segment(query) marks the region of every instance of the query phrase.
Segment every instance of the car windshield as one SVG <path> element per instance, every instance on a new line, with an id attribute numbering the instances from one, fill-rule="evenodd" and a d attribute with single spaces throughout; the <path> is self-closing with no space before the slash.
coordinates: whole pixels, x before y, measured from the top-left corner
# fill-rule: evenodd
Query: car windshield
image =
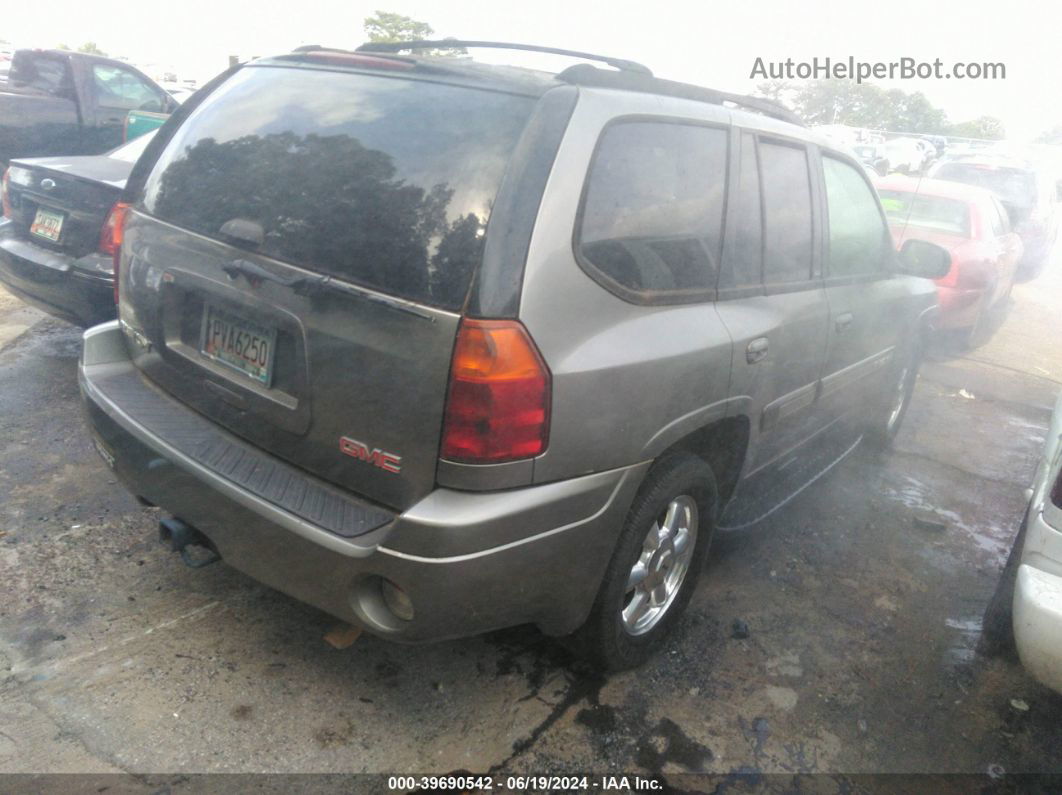
<path id="1" fill-rule="evenodd" d="M 970 236 L 970 215 L 968 203 L 959 200 L 904 191 L 878 189 L 882 205 L 890 222 L 911 225 L 965 237 Z"/>
<path id="2" fill-rule="evenodd" d="M 1037 190 L 1035 173 L 1027 170 L 1008 167 L 999 167 L 988 164 L 958 163 L 945 163 L 934 174 L 935 178 L 956 181 L 985 188 L 994 192 L 1005 202 L 1021 206 L 1029 206 L 1036 203 Z"/>
<path id="3" fill-rule="evenodd" d="M 534 103 L 526 97 L 417 80 L 305 68 L 256 67 L 236 74 L 196 109 L 165 148 L 145 187 L 144 207 L 155 216 L 199 233 L 217 237 L 226 221 L 251 222 L 262 229 L 262 253 L 405 298 L 451 309 L 460 307 L 481 254 L 488 216 L 508 160 Z"/>

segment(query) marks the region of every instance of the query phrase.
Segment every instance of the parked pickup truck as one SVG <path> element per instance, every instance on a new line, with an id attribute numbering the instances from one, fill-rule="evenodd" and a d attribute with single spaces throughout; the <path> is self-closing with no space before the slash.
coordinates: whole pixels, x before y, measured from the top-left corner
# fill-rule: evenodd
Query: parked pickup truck
<path id="1" fill-rule="evenodd" d="M 6 165 L 12 158 L 101 154 L 121 144 L 128 112 L 136 110 L 170 114 L 177 106 L 177 101 L 147 76 L 129 65 L 108 58 L 61 50 L 24 50 L 14 52 L 7 82 L 0 87 L 0 165 Z"/>

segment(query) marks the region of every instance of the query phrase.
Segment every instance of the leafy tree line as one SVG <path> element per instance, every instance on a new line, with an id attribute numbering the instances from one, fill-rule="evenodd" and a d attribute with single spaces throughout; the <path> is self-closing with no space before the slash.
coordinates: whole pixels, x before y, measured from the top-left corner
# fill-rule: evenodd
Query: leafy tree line
<path id="1" fill-rule="evenodd" d="M 834 80 L 812 80 L 797 86 L 780 80 L 759 83 L 756 94 L 788 105 L 810 125 L 842 124 L 851 126 L 916 133 L 998 140 L 1005 137 L 1005 127 L 999 119 L 988 115 L 955 124 L 949 121 L 945 112 L 931 103 L 922 92 L 907 92 L 897 88 L 885 89 L 873 84 Z"/>
<path id="2" fill-rule="evenodd" d="M 102 56 L 106 57 L 107 53 L 100 49 L 95 42 L 90 41 L 86 42 L 76 49 L 77 52 Z M 62 50 L 75 51 L 74 49 L 65 44 L 59 44 L 56 48 Z"/>

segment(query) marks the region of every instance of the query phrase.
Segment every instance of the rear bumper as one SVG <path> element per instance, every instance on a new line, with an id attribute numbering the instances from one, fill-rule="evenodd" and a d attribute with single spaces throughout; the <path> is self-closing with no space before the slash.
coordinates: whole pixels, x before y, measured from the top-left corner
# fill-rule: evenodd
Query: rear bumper
<path id="1" fill-rule="evenodd" d="M 133 372 L 117 322 L 112 322 L 86 331 L 79 378 L 89 419 L 106 460 L 130 490 L 191 524 L 208 537 L 224 560 L 257 580 L 381 636 L 411 643 L 457 637 L 523 623 L 535 623 L 548 634 L 565 634 L 577 628 L 587 616 L 626 513 L 648 464 L 511 491 L 478 493 L 438 489 L 390 521 L 355 537 L 342 537 L 259 496 L 196 460 L 131 416 L 136 396 L 108 394 L 108 384 Z M 389 612 L 379 595 L 380 577 L 398 584 L 412 599 L 415 618 L 404 622 Z M 167 412 L 195 414 L 190 409 L 140 380 L 152 401 L 168 400 Z"/>
<path id="2" fill-rule="evenodd" d="M 104 255 L 92 254 L 77 259 L 11 236 L 0 223 L 0 283 L 16 296 L 47 313 L 81 326 L 91 326 L 114 318 L 113 278 L 107 271 L 111 259 Z"/>
<path id="3" fill-rule="evenodd" d="M 1034 511 L 1029 514 L 1021 563 L 1017 576 L 1013 606 L 1013 626 L 1017 650 L 1024 666 L 1040 683 L 1062 693 L 1062 554 L 1062 534 L 1044 521 L 1042 512 Z"/>

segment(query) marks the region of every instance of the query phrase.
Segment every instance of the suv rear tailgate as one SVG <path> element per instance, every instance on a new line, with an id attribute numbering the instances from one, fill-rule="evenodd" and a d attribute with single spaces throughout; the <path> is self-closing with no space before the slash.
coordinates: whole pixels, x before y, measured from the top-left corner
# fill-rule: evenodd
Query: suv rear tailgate
<path id="1" fill-rule="evenodd" d="M 126 224 L 122 250 L 120 315 L 140 369 L 169 393 L 245 439 L 325 479 L 391 508 L 403 510 L 433 489 L 451 354 L 462 307 L 482 252 L 487 219 L 505 167 L 535 102 L 524 96 L 432 82 L 325 69 L 261 66 L 239 71 L 190 114 L 161 153 Z"/>

